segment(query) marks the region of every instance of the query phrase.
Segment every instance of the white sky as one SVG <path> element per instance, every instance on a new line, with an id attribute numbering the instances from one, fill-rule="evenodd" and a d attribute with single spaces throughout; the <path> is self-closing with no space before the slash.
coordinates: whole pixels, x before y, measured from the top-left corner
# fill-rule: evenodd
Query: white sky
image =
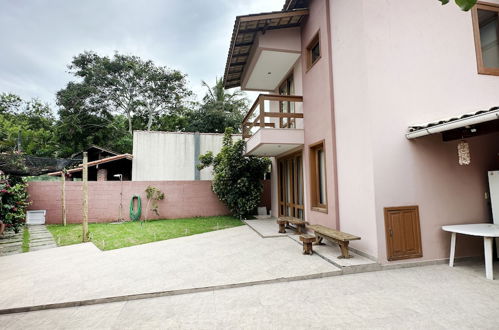
<path id="1" fill-rule="evenodd" d="M 55 93 L 73 79 L 67 72 L 67 66 L 74 56 L 86 50 L 94 51 L 100 55 L 112 55 L 116 51 L 126 54 L 133 54 L 187 74 L 192 89 L 200 100 L 205 92 L 201 85 L 201 79 L 212 85 L 217 77 L 223 76 L 227 54 L 235 17 L 239 15 L 280 10 L 285 0 L 70 0 L 0 0 L 0 92 L 11 92 L 26 98 L 35 97 L 55 105 Z"/>

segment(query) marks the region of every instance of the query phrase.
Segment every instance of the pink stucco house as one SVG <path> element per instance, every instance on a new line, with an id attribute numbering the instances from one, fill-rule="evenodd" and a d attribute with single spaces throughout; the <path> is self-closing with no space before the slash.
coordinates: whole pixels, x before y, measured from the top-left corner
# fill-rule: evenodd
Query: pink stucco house
<path id="1" fill-rule="evenodd" d="M 244 90 L 262 92 L 243 122 L 244 137 L 247 142 L 246 154 L 272 157 L 272 212 L 274 216 L 287 215 L 302 218 L 313 224 L 320 224 L 363 237 L 360 241 L 352 242 L 351 247 L 375 258 L 382 263 L 440 260 L 449 257 L 449 234 L 441 230 L 442 225 L 491 221 L 487 171 L 499 169 L 499 109 L 499 91 L 498 0 L 477 6 L 470 12 L 464 12 L 454 5 L 443 6 L 436 0 L 287 0 L 282 11 L 238 16 L 235 22 L 224 77 L 225 88 L 240 87 Z M 457 252 L 458 257 L 482 254 L 481 239 L 463 238 Z M 471 159 L 470 165 L 459 165 L 457 146 L 464 139 L 469 147 Z"/>

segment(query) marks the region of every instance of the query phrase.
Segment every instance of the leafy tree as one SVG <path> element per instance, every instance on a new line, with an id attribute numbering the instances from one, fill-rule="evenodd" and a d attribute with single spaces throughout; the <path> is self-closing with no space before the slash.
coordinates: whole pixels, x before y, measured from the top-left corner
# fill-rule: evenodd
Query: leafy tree
<path id="1" fill-rule="evenodd" d="M 455 2 L 462 10 L 467 11 L 471 9 L 477 2 L 477 0 L 455 0 Z M 447 4 L 451 0 L 439 0 L 443 5 Z"/>
<path id="2" fill-rule="evenodd" d="M 0 94 L 0 152 L 15 151 L 20 151 L 20 149 L 27 154 L 38 156 L 50 156 L 57 153 L 58 147 L 56 136 L 54 132 L 56 121 L 52 111 L 48 105 L 42 103 L 38 100 L 34 99 L 26 101 L 13 94 Z"/>
<path id="3" fill-rule="evenodd" d="M 106 108 L 88 104 L 87 100 L 93 94 L 94 90 L 91 86 L 81 83 L 70 82 L 65 89 L 61 90 L 57 93 L 57 104 L 59 107 L 59 120 L 56 132 L 58 140 L 61 146 L 61 153 L 66 157 L 72 154 L 80 151 L 92 144 L 102 145 L 103 147 L 107 147 L 111 136 L 122 135 L 127 135 L 126 125 L 123 133 L 122 127 L 118 128 L 119 134 L 114 133 L 114 123 L 116 119 Z"/>
<path id="4" fill-rule="evenodd" d="M 235 132 L 239 131 L 243 119 L 248 107 L 248 100 L 243 92 L 239 90 L 232 92 L 225 90 L 223 84 L 223 79 L 216 79 L 216 85 L 211 87 L 204 81 L 201 83 L 207 88 L 207 92 L 203 99 L 203 101 L 198 110 L 191 112 L 189 118 L 189 124 L 185 129 L 192 132 L 217 133 L 224 132 L 226 128 L 232 128 Z"/>
<path id="5" fill-rule="evenodd" d="M 85 108 L 104 109 L 111 113 L 120 113 L 126 116 L 128 123 L 128 131 L 132 136 L 133 126 L 133 118 L 135 114 L 140 113 L 145 114 L 147 119 L 146 129 L 150 130 L 157 116 L 177 108 L 191 93 L 186 86 L 186 76 L 178 71 L 155 65 L 152 61 L 145 61 L 136 56 L 116 54 L 111 58 L 90 52 L 85 52 L 75 57 L 69 67 L 71 73 L 82 80 L 77 86 L 84 89 L 88 93 L 84 99 Z M 74 86 L 69 85 L 66 89 Z"/>
<path id="6" fill-rule="evenodd" d="M 267 158 L 262 158 L 251 156 L 244 156 L 245 141 L 241 140 L 233 142 L 232 137 L 233 130 L 230 128 L 226 128 L 223 142 L 223 146 L 219 154 L 215 156 L 210 152 L 200 156 L 199 170 L 212 165 L 214 176 L 212 185 L 212 189 L 218 197 L 228 208 L 234 216 L 243 217 L 250 215 L 259 204 L 263 190 L 263 186 L 261 181 L 269 170 L 271 161 Z"/>

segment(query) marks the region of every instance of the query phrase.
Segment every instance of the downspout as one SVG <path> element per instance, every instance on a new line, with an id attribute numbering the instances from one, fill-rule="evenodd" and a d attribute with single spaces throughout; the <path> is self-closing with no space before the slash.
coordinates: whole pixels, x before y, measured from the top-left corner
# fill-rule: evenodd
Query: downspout
<path id="1" fill-rule="evenodd" d="M 335 196 L 335 207 L 336 229 L 341 230 L 340 224 L 339 201 L 338 178 L 337 162 L 336 133 L 335 109 L 334 102 L 333 68 L 332 45 L 331 23 L 330 10 L 330 0 L 325 0 L 326 10 L 326 22 L 327 26 L 328 46 L 328 51 L 329 55 L 328 57 L 330 92 L 331 115 L 332 125 L 332 131 L 333 153 L 334 160 L 333 167 L 333 173 L 335 185 L 334 184 Z"/>
<path id="2" fill-rule="evenodd" d="M 198 132 L 194 133 L 194 180 L 200 180 L 200 171 L 197 166 L 200 164 L 199 155 L 200 157 L 200 134 L 201 133 Z"/>

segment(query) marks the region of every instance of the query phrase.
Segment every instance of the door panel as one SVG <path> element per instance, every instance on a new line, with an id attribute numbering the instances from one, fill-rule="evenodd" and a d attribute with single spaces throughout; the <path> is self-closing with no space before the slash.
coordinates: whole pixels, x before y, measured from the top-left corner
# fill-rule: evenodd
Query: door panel
<path id="1" fill-rule="evenodd" d="M 421 235 L 420 230 L 420 223 L 418 206 L 408 206 L 406 207 L 397 207 L 385 208 L 385 223 L 387 250 L 387 256 L 388 260 L 396 260 L 422 257 Z"/>

